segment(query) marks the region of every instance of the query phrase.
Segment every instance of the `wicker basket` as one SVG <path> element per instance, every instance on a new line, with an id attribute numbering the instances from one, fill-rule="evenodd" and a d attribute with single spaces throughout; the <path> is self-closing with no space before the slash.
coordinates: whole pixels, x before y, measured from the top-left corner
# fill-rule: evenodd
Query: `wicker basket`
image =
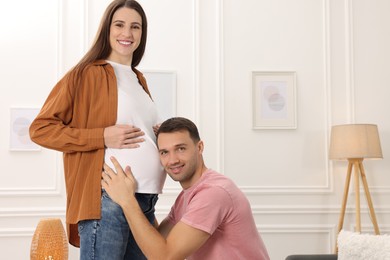
<path id="1" fill-rule="evenodd" d="M 60 219 L 53 218 L 51 219 L 42 219 L 38 224 L 32 239 L 31 247 L 30 252 L 30 260 L 68 260 L 68 243 L 66 235 L 64 228 Z"/>

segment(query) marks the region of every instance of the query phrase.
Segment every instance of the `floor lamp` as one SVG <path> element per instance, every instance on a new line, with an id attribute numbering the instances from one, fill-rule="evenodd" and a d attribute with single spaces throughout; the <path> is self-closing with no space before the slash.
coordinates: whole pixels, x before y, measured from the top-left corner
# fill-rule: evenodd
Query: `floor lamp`
<path id="1" fill-rule="evenodd" d="M 351 181 L 352 169 L 354 169 L 355 206 L 356 214 L 356 231 L 361 233 L 360 204 L 360 195 L 359 182 L 362 181 L 363 186 L 369 209 L 372 223 L 373 223 L 375 234 L 379 235 L 380 233 L 374 209 L 369 190 L 363 165 L 363 159 L 383 158 L 377 126 L 370 124 L 348 124 L 346 125 L 341 125 L 333 126 L 331 132 L 331 140 L 330 145 L 329 158 L 333 160 L 348 160 L 348 166 L 340 215 L 338 225 L 338 230 L 337 234 L 340 232 L 343 226 L 349 187 Z"/>

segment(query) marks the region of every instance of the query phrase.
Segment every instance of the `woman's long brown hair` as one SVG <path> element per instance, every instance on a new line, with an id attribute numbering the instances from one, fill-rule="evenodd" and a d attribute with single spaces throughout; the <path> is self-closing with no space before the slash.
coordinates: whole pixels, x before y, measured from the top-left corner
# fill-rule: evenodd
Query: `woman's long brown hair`
<path id="1" fill-rule="evenodd" d="M 146 45 L 147 37 L 147 20 L 146 15 L 141 5 L 137 1 L 133 0 L 114 0 L 106 9 L 102 19 L 93 44 L 89 50 L 74 68 L 77 74 L 76 78 L 80 78 L 81 73 L 82 73 L 86 66 L 95 61 L 108 58 L 112 50 L 109 40 L 110 32 L 110 27 L 114 13 L 119 9 L 123 7 L 129 8 L 135 10 L 141 16 L 142 20 L 142 29 L 141 40 L 138 48 L 134 51 L 131 65 L 134 69 L 141 61 L 144 54 Z"/>

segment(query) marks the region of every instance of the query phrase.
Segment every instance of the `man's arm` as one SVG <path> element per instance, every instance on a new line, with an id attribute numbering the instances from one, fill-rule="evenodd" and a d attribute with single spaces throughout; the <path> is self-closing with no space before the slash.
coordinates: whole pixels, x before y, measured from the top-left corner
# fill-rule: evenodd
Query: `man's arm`
<path id="1" fill-rule="evenodd" d="M 104 168 L 102 185 L 112 199 L 119 204 L 122 208 L 138 246 L 139 246 L 148 259 L 178 259 L 182 260 L 191 255 L 205 243 L 210 236 L 208 233 L 192 227 L 182 222 L 178 223 L 174 226 L 165 220 L 160 224 L 162 235 L 151 225 L 142 212 L 134 195 L 135 192 L 136 182 L 131 172 L 130 167 L 126 167 L 125 173 L 115 158 L 112 157 L 112 161 L 116 169 L 117 174 L 105 164 Z"/>
<path id="2" fill-rule="evenodd" d="M 174 226 L 167 218 L 163 220 L 160 224 L 157 229 L 158 229 L 159 233 L 165 238 L 167 238 L 168 235 Z"/>

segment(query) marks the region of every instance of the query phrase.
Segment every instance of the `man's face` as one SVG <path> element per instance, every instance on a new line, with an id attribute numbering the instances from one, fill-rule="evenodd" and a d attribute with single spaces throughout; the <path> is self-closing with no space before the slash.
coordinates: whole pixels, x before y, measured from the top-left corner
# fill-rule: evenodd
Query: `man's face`
<path id="1" fill-rule="evenodd" d="M 188 131 L 181 131 L 170 133 L 160 133 L 158 139 L 158 144 L 161 163 L 165 170 L 174 181 L 179 181 L 181 185 L 184 189 L 191 187 L 196 182 L 200 176 L 203 163 L 202 161 L 203 143 L 202 141 L 195 143 L 191 138 Z"/>

